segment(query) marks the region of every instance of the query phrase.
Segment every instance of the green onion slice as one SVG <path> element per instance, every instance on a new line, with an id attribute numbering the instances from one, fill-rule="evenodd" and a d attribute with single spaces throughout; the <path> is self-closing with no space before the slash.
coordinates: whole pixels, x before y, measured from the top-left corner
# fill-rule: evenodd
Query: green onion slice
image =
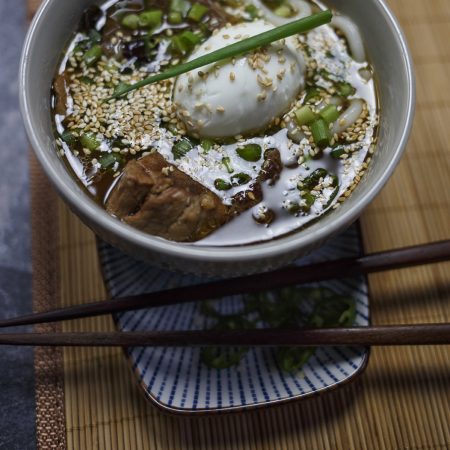
<path id="1" fill-rule="evenodd" d="M 179 159 L 187 154 L 194 146 L 190 140 L 186 138 L 183 138 L 175 144 L 172 148 L 172 152 L 174 156 L 175 159 Z"/>
<path id="2" fill-rule="evenodd" d="M 156 27 L 160 26 L 162 22 L 163 12 L 160 10 L 154 10 L 150 11 L 146 11 L 139 14 L 139 26 L 142 27 Z"/>
<path id="3" fill-rule="evenodd" d="M 236 151 L 241 158 L 247 161 L 252 162 L 256 162 L 260 160 L 261 159 L 262 151 L 261 147 L 257 144 L 248 144 L 241 147 L 236 148 Z"/>
<path id="4" fill-rule="evenodd" d="M 315 144 L 319 147 L 325 147 L 329 145 L 331 140 L 331 132 L 328 123 L 324 120 L 320 118 L 314 122 L 310 126 L 311 131 Z"/>
<path id="5" fill-rule="evenodd" d="M 232 187 L 232 185 L 227 181 L 219 178 L 214 181 L 214 185 L 217 190 L 226 191 L 226 190 L 230 190 Z"/>
<path id="6" fill-rule="evenodd" d="M 81 136 L 80 141 L 81 145 L 85 148 L 92 151 L 97 150 L 99 146 L 100 148 L 100 143 L 96 138 L 94 134 L 90 133 L 86 133 Z"/>
<path id="7" fill-rule="evenodd" d="M 233 174 L 234 170 L 231 164 L 231 159 L 229 157 L 226 157 L 222 158 L 222 160 L 223 165 L 226 167 L 227 172 L 231 174 L 232 172 Z"/>
<path id="8" fill-rule="evenodd" d="M 298 109 L 294 112 L 297 124 L 300 126 L 312 124 L 311 123 L 316 120 L 316 115 L 309 106 L 305 105 Z"/>
<path id="9" fill-rule="evenodd" d="M 238 186 L 246 184 L 250 182 L 251 180 L 251 176 L 245 173 L 239 173 L 237 174 L 236 174 L 231 177 L 231 181 L 234 186 Z"/>
<path id="10" fill-rule="evenodd" d="M 200 3 L 196 2 L 192 6 L 188 13 L 187 17 L 192 20 L 198 22 L 200 21 L 209 10 L 210 9 L 206 6 Z"/>
<path id="11" fill-rule="evenodd" d="M 326 106 L 319 112 L 319 116 L 323 119 L 329 124 L 334 122 L 338 119 L 340 114 L 336 106 L 332 104 L 330 104 Z"/>

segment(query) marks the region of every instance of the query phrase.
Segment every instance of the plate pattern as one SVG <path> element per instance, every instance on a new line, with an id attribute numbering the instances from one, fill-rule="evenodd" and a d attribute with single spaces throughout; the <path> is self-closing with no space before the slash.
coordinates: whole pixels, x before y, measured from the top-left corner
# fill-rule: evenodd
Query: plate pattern
<path id="1" fill-rule="evenodd" d="M 283 373 L 278 366 L 272 348 L 251 349 L 237 367 L 220 370 L 207 368 L 200 360 L 200 348 L 152 348 L 136 347 L 126 350 L 135 374 L 147 397 L 161 407 L 174 412 L 198 412 L 243 409 L 297 399 L 334 387 L 349 380 L 364 369 L 369 352 L 363 348 L 318 348 L 300 373 L 293 375 Z M 106 285 L 112 297 L 131 295 L 200 283 L 208 280 L 197 276 L 179 274 L 138 261 L 103 242 L 99 242 L 98 248 Z M 200 312 L 198 303 L 182 304 L 116 314 L 114 319 L 118 328 L 124 331 L 203 329 L 208 325 L 207 320 Z M 300 266 L 316 262 L 358 255 L 361 247 L 357 225 L 308 256 L 299 260 L 295 264 Z M 336 292 L 350 294 L 356 299 L 357 311 L 356 324 L 362 326 L 369 325 L 369 308 L 367 284 L 364 277 L 351 278 L 321 282 L 320 286 L 330 288 Z M 242 296 L 232 296 L 214 302 L 214 306 L 222 313 L 238 312 L 242 304 Z M 309 284 L 314 287 L 320 284 Z"/>

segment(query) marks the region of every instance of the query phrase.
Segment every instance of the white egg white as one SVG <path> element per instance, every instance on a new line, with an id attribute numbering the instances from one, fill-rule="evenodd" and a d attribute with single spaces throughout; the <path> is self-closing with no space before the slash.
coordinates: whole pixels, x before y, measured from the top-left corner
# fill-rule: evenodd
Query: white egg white
<path id="1" fill-rule="evenodd" d="M 304 79 L 305 65 L 302 52 L 295 38 L 288 38 L 269 45 L 264 49 L 255 51 L 228 61 L 222 61 L 179 76 L 175 83 L 173 99 L 180 117 L 185 123 L 189 131 L 202 137 L 225 137 L 244 134 L 264 128 L 272 121 L 287 111 L 299 92 L 304 88 Z M 270 30 L 273 26 L 261 20 L 253 22 L 243 23 L 222 28 L 196 49 L 190 57 L 191 60 L 251 36 Z"/>

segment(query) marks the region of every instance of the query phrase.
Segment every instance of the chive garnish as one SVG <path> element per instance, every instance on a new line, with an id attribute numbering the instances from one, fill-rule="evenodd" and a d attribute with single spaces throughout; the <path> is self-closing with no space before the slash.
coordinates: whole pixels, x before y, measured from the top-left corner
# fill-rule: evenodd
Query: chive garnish
<path id="1" fill-rule="evenodd" d="M 257 144 L 248 144 L 237 148 L 236 151 L 240 157 L 247 161 L 252 162 L 256 162 L 260 160 L 262 155 L 262 151 L 261 147 Z"/>
<path id="2" fill-rule="evenodd" d="M 332 138 L 328 123 L 321 118 L 315 121 L 310 125 L 310 129 L 315 143 L 318 147 L 325 147 L 329 145 Z"/>
<path id="3" fill-rule="evenodd" d="M 299 126 L 309 125 L 310 124 L 316 120 L 316 115 L 309 106 L 306 105 L 301 107 L 294 112 L 296 121 Z"/>
<path id="4" fill-rule="evenodd" d="M 271 43 L 288 37 L 296 34 L 303 33 L 330 22 L 332 18 L 332 13 L 329 9 L 315 14 L 289 23 L 232 44 L 187 62 L 170 68 L 158 74 L 146 78 L 130 86 L 119 94 L 117 93 L 112 96 L 108 100 L 114 99 L 134 90 L 156 82 L 172 78 L 182 74 L 193 70 L 222 60 L 231 58 L 267 45 Z"/>

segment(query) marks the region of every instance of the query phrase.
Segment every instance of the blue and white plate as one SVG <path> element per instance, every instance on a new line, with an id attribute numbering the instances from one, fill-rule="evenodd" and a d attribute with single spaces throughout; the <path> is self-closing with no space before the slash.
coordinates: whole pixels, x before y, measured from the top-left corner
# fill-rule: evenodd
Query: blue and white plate
<path id="1" fill-rule="evenodd" d="M 258 348 L 249 351 L 237 367 L 219 370 L 206 367 L 200 360 L 200 348 L 148 348 L 136 347 L 127 350 L 129 359 L 147 398 L 166 410 L 179 413 L 218 412 L 269 405 L 309 396 L 349 381 L 364 369 L 368 356 L 368 350 L 363 348 L 319 348 L 297 375 L 290 375 L 281 371 L 276 362 L 273 350 L 269 348 Z M 112 297 L 124 296 L 206 282 L 204 278 L 170 272 L 133 259 L 107 244 L 99 242 L 100 258 L 107 287 Z M 206 320 L 200 312 L 198 303 L 182 304 L 117 314 L 113 317 L 119 329 L 125 331 L 205 329 Z M 297 261 L 296 265 L 302 265 L 357 255 L 362 251 L 357 225 L 344 234 L 312 254 Z M 357 309 L 356 325 L 365 326 L 369 324 L 369 309 L 367 284 L 364 276 L 346 279 L 329 281 L 310 285 L 330 288 L 339 293 L 349 294 L 356 299 Z M 216 308 L 225 314 L 238 311 L 241 304 L 241 296 L 232 296 L 215 302 Z"/>

